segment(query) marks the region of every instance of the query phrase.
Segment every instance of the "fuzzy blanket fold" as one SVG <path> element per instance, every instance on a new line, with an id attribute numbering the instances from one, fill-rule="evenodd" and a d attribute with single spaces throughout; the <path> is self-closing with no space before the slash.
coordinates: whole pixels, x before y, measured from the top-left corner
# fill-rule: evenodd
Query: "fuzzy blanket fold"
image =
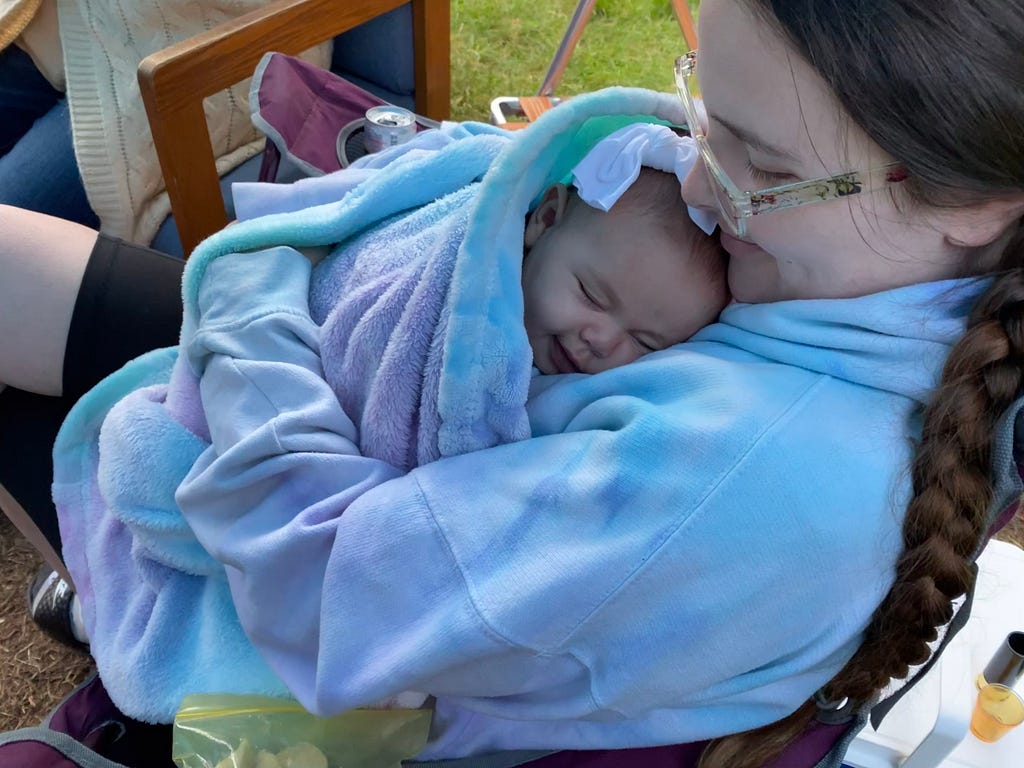
<path id="1" fill-rule="evenodd" d="M 359 185 L 316 204 L 241 222 L 204 241 L 190 259 L 183 285 L 185 313 L 181 343 L 186 346 L 196 331 L 198 290 L 207 266 L 219 256 L 284 244 L 299 247 L 341 243 L 313 273 L 310 310 L 322 328 L 321 353 L 325 376 L 360 432 L 360 451 L 402 469 L 530 436 L 525 407 L 532 359 L 522 322 L 520 276 L 524 219 L 532 203 L 551 181 L 561 180 L 597 139 L 625 123 L 653 116 L 675 122 L 681 117 L 674 97 L 633 89 L 610 89 L 569 101 L 514 139 L 487 126 L 470 127 L 427 151 L 393 151 L 382 167 L 361 172 Z M 173 348 L 144 355 L 99 384 L 72 410 L 55 446 L 55 493 L 64 541 L 83 544 L 66 548 L 65 556 L 81 596 L 94 656 L 108 690 L 124 712 L 141 719 L 167 721 L 188 692 L 286 693 L 241 631 L 222 567 L 198 545 L 174 504 L 175 489 L 210 442 L 195 376 Z M 335 182 L 325 177 L 313 181 L 322 191 Z"/>

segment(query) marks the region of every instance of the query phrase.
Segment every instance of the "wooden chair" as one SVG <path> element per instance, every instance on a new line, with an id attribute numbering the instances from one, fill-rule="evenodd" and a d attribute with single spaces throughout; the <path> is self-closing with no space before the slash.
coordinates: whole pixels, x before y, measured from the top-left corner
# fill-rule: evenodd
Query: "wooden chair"
<path id="1" fill-rule="evenodd" d="M 151 55 L 142 61 L 137 74 L 158 157 L 184 250 L 187 255 L 202 239 L 225 226 L 228 220 L 221 193 L 203 108 L 203 99 L 250 76 L 264 52 L 275 51 L 295 55 L 404 4 L 406 0 L 281 0 Z M 437 120 L 448 118 L 450 91 L 450 0 L 412 0 L 416 111 Z"/>

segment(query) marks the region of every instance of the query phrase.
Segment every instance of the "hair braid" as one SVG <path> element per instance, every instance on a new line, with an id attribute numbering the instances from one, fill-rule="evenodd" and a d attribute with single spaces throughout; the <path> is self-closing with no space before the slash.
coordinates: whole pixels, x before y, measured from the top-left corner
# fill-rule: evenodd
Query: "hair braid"
<path id="1" fill-rule="evenodd" d="M 867 702 L 894 678 L 905 678 L 911 666 L 926 662 L 939 629 L 953 618 L 953 601 L 971 588 L 970 558 L 986 531 L 987 514 L 992 494 L 991 473 L 992 434 L 999 418 L 1024 391 L 1024 266 L 1016 266 L 998 275 L 973 308 L 966 331 L 949 356 L 931 406 L 925 409 L 922 436 L 912 468 L 913 495 L 907 509 L 903 527 L 904 550 L 897 562 L 895 582 L 871 619 L 859 649 L 826 688 L 829 699 Z M 813 702 L 807 702 L 788 718 L 765 727 L 715 741 L 701 758 L 701 768 L 762 768 L 808 727 L 817 712 Z M 1004 263 L 1024 265 L 1024 221 L 1005 252 Z"/>

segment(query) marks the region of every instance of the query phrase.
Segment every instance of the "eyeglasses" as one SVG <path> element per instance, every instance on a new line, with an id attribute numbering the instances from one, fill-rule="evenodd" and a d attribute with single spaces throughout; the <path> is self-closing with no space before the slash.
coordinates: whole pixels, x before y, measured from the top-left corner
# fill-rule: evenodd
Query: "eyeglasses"
<path id="1" fill-rule="evenodd" d="M 730 233 L 742 239 L 747 234 L 747 218 L 773 211 L 842 198 L 878 189 L 887 185 L 904 181 L 909 174 L 900 163 L 890 163 L 865 172 L 851 172 L 752 191 L 741 191 L 727 175 L 708 144 L 707 135 L 690 89 L 696 82 L 697 51 L 693 50 L 676 59 L 674 71 L 676 88 L 685 110 L 688 128 L 695 141 L 711 180 L 721 225 Z"/>

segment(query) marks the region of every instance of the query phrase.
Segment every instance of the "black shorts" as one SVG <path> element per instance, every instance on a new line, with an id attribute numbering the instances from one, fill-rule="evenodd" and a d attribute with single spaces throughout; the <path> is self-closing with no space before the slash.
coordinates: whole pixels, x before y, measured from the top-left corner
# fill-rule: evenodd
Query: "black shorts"
<path id="1" fill-rule="evenodd" d="M 89 258 L 71 320 L 64 360 L 62 397 L 46 397 L 8 388 L 0 393 L 0 483 L 20 503 L 59 552 L 60 541 L 51 493 L 53 441 L 69 409 L 87 390 L 128 361 L 150 350 L 178 343 L 182 313 L 181 280 L 184 261 L 159 252 L 100 235 Z"/>

